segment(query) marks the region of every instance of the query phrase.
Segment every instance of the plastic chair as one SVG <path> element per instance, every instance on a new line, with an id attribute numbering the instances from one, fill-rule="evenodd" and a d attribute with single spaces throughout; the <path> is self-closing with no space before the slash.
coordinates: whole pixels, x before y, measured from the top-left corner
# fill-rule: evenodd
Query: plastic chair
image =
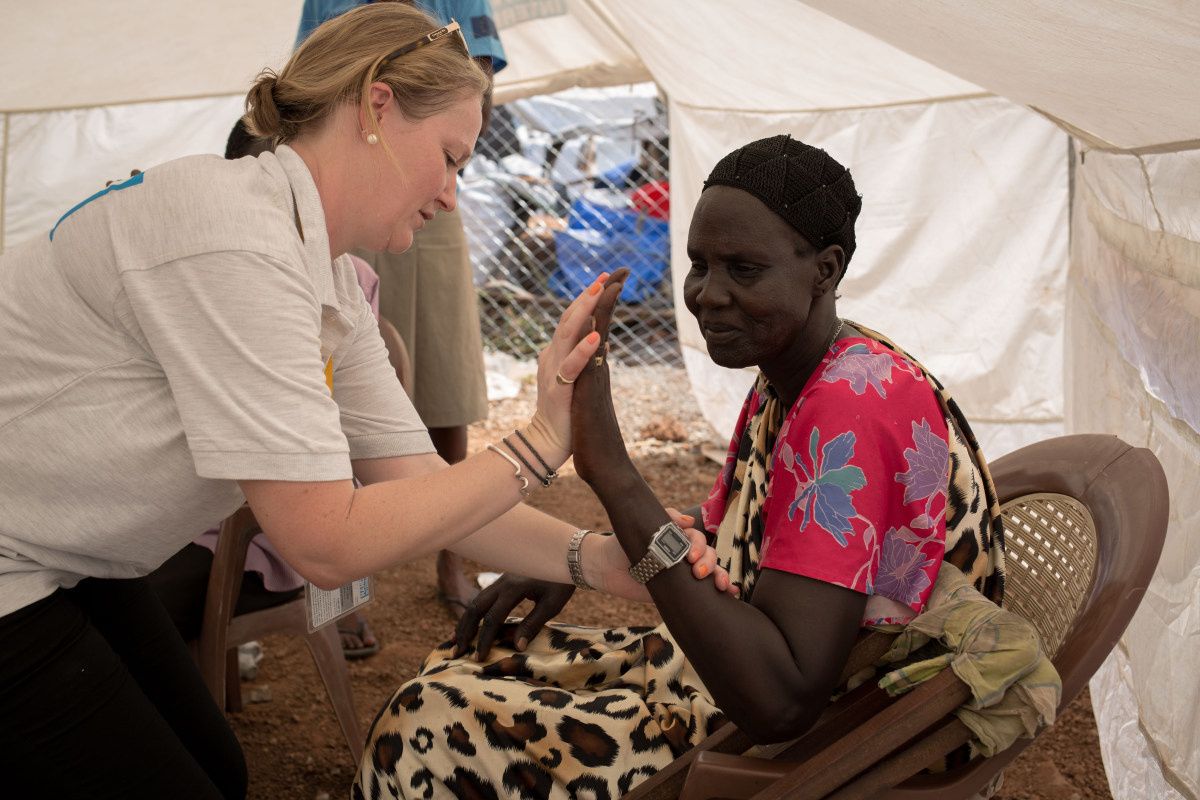
<path id="1" fill-rule="evenodd" d="M 1150 450 L 1132 447 L 1111 435 L 1077 435 L 1053 439 L 1026 447 L 995 461 L 992 471 L 1005 519 L 1007 547 L 1006 607 L 1033 623 L 1064 682 L 1060 711 L 1075 698 L 1117 643 L 1142 598 L 1159 559 L 1167 526 L 1168 492 L 1162 468 Z M 869 681 L 831 704 L 813 729 L 769 758 L 743 756 L 752 743 L 730 724 L 626 795 L 629 800 L 733 798 L 891 798 L 913 800 L 968 798 L 993 786 L 1002 771 L 1032 740 L 1021 739 L 1003 753 L 936 773 L 921 773 L 924 768 L 969 741 L 970 731 L 951 712 L 969 698 L 967 686 L 949 670 L 895 700 Z M 873 662 L 886 648 L 889 637 L 868 633 L 853 649 L 844 677 Z"/>
<path id="2" fill-rule="evenodd" d="M 336 626 L 331 624 L 311 634 L 307 627 L 307 612 L 303 595 L 274 607 L 234 616 L 249 542 L 261 530 L 248 506 L 244 506 L 222 523 L 208 583 L 201 633 L 195 645 L 201 673 L 215 700 L 231 711 L 240 711 L 242 707 L 236 647 L 271 634 L 288 634 L 304 637 L 322 680 L 354 762 L 358 763 L 363 752 L 364 736 L 354 702 L 349 676 Z M 390 362 L 404 390 L 411 391 L 412 369 L 407 350 L 394 326 L 385 320 L 380 320 L 380 333 L 387 348 Z"/>
<path id="3" fill-rule="evenodd" d="M 274 634 L 303 636 L 315 663 L 355 764 L 361 757 L 364 740 L 336 625 L 329 625 L 311 634 L 307 628 L 307 611 L 303 595 L 274 607 L 234 616 L 248 545 L 260 529 L 249 507 L 245 505 L 222 523 L 209 580 L 203 621 L 197 647 L 201 673 L 215 700 L 231 711 L 240 711 L 242 706 L 236 649 L 238 645 Z"/>

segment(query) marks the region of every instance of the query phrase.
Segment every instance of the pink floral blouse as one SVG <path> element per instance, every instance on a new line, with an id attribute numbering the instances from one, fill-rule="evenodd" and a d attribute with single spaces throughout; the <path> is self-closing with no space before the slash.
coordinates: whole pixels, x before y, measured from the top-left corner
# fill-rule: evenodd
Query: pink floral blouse
<path id="1" fill-rule="evenodd" d="M 890 599 L 918 614 L 927 600 L 944 555 L 949 462 L 948 430 L 932 387 L 910 361 L 872 340 L 858 337 L 838 340 L 814 372 L 782 424 L 773 452 L 764 508 L 764 530 L 759 567 L 789 572 Z M 702 510 L 706 529 L 715 531 L 723 515 L 742 431 L 764 399 L 752 389 L 739 418 L 727 462 Z M 864 622 L 904 622 L 911 614 L 879 613 L 894 605 L 869 604 Z"/>

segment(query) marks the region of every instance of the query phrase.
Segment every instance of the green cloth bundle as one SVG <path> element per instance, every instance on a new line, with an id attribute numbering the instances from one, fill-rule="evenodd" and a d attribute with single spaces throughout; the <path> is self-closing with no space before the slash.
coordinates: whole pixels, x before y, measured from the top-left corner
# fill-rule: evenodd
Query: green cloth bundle
<path id="1" fill-rule="evenodd" d="M 1053 724 L 1062 690 L 1060 677 L 1043 650 L 1038 633 L 1028 621 L 1001 608 L 975 590 L 968 578 L 950 563 L 943 563 L 926 609 L 905 626 L 879 664 L 907 662 L 884 675 L 878 684 L 892 696 L 904 693 L 950 667 L 970 688 L 973 699 L 955 712 L 975 735 L 971 751 L 988 757 L 1003 751 L 1021 736 L 1031 738 L 1041 726 Z"/>

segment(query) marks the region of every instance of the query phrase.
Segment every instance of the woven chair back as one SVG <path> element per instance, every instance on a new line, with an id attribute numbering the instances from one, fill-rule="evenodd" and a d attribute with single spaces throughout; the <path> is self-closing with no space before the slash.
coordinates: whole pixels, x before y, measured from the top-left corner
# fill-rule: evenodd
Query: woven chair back
<path id="1" fill-rule="evenodd" d="M 1078 500 L 1067 495 L 1052 493 L 1037 493 L 1016 498 L 1002 505 L 1006 542 L 1006 576 L 1004 606 L 1033 624 L 1041 638 L 1045 652 L 1053 659 L 1074 622 L 1080 606 L 1090 591 L 1094 579 L 1097 550 L 1096 529 L 1090 513 Z"/>

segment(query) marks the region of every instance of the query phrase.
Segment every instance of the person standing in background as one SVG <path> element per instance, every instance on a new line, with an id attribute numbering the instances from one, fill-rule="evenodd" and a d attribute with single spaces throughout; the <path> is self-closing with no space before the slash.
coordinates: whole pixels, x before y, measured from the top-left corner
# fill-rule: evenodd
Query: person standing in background
<path id="1" fill-rule="evenodd" d="M 488 412 L 479 315 L 466 236 L 459 210 L 436 215 L 416 236 L 412 247 L 403 254 L 357 252 L 380 276 L 379 301 L 380 315 L 396 327 L 409 350 L 413 368 L 413 403 L 428 429 L 438 454 L 449 464 L 459 462 L 467 455 L 468 425 L 486 418 Z M 488 0 L 384 0 L 414 5 L 444 24 L 456 19 L 473 58 L 490 77 L 508 64 Z M 437 557 L 438 596 L 457 619 L 478 591 L 465 576 L 460 556 L 443 549 Z M 297 46 L 320 24 L 371 0 L 305 0 L 297 41 Z M 491 91 L 485 95 L 481 135 L 488 127 L 491 108 Z M 365 629 L 362 636 L 374 637 Z"/>

